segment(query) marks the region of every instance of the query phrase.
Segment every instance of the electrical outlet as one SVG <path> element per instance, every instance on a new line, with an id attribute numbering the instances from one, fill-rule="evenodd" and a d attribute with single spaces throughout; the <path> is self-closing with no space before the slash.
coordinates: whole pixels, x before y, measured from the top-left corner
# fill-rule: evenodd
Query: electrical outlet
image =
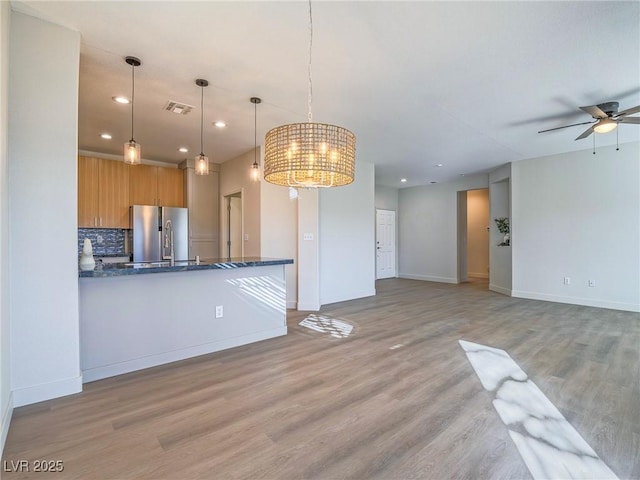
<path id="1" fill-rule="evenodd" d="M 588 286 L 591 287 L 595 287 L 595 280 L 588 280 Z"/>
<path id="2" fill-rule="evenodd" d="M 222 318 L 223 316 L 223 306 L 221 305 L 215 307 L 215 318 Z"/>
<path id="3" fill-rule="evenodd" d="M 570 277 L 564 277 L 564 285 L 570 285 L 571 280 Z"/>

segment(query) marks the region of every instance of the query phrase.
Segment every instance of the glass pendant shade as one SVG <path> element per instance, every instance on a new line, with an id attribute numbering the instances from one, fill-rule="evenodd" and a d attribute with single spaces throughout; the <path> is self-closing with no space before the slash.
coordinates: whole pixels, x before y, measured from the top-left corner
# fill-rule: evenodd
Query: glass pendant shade
<path id="1" fill-rule="evenodd" d="M 265 144 L 264 177 L 266 181 L 278 185 L 300 188 L 336 187 L 349 184 L 354 181 L 355 167 L 355 135 L 347 129 L 334 125 L 310 122 L 279 126 L 266 133 Z"/>
<path id="2" fill-rule="evenodd" d="M 195 157 L 195 175 L 209 175 L 209 158 L 202 153 Z"/>
<path id="3" fill-rule="evenodd" d="M 251 174 L 252 181 L 257 182 L 259 181 L 260 177 L 260 171 L 259 166 L 256 162 L 252 165 Z"/>
<path id="4" fill-rule="evenodd" d="M 597 133 L 607 133 L 613 131 L 617 126 L 617 122 L 609 118 L 604 118 L 599 121 L 592 129 Z"/>
<path id="5" fill-rule="evenodd" d="M 135 165 L 141 163 L 141 145 L 132 139 L 124 144 L 124 162 L 128 164 Z"/>

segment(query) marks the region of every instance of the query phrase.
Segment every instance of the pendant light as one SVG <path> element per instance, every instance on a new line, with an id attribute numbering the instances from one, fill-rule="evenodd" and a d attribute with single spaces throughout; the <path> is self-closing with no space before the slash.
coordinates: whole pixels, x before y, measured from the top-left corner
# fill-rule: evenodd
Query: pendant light
<path id="1" fill-rule="evenodd" d="M 311 109 L 312 103 L 312 54 L 313 26 L 311 4 L 309 0 L 309 30 L 310 36 L 308 74 L 308 122 L 283 125 L 270 130 L 266 135 L 265 142 L 264 173 L 265 180 L 276 185 L 311 188 L 341 186 L 354 182 L 355 164 L 355 135 L 347 129 L 334 125 L 313 122 Z"/>
<path id="2" fill-rule="evenodd" d="M 195 175 L 209 175 L 209 161 L 208 157 L 204 155 L 203 150 L 203 113 L 204 115 L 203 106 L 203 99 L 204 87 L 208 86 L 208 81 L 203 79 L 197 79 L 195 82 L 197 86 L 201 87 L 201 151 L 199 155 L 195 157 Z"/>
<path id="3" fill-rule="evenodd" d="M 140 59 L 132 56 L 125 57 L 125 62 L 132 67 L 132 84 L 131 107 L 131 139 L 124 144 L 124 162 L 128 164 L 135 165 L 141 163 L 141 149 L 140 144 L 135 141 L 133 133 L 134 129 L 133 123 L 134 121 L 134 104 L 135 82 L 135 68 L 141 65 Z"/>
<path id="4" fill-rule="evenodd" d="M 251 97 L 250 100 L 254 105 L 254 160 L 251 171 L 252 179 L 255 182 L 259 181 L 260 172 L 259 169 L 259 164 L 257 160 L 257 104 L 261 103 L 261 99 L 257 97 Z"/>

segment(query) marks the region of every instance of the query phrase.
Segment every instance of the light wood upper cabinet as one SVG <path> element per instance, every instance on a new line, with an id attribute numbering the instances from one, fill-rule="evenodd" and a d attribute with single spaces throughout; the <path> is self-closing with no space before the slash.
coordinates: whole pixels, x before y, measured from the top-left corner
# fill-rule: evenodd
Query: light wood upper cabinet
<path id="1" fill-rule="evenodd" d="M 128 166 L 123 162 L 117 161 L 101 160 L 99 163 L 99 175 L 100 179 L 99 198 L 99 209 L 101 221 L 103 227 L 130 229 L 129 210 L 130 203 L 129 196 L 129 190 L 130 172 Z"/>
<path id="2" fill-rule="evenodd" d="M 129 168 L 123 162 L 80 156 L 78 160 L 78 227 L 83 228 L 129 228 Z"/>
<path id="3" fill-rule="evenodd" d="M 173 207 L 184 207 L 184 200 L 183 171 L 179 169 L 166 168 L 144 165 L 136 165 L 130 167 L 130 201 L 132 205 L 155 205 Z"/>
<path id="4" fill-rule="evenodd" d="M 158 167 L 158 189 L 159 205 L 171 207 L 184 207 L 184 176 L 183 171 L 184 170 Z"/>
<path id="5" fill-rule="evenodd" d="M 78 159 L 78 225 L 80 228 L 97 227 L 99 214 L 98 205 L 99 172 L 98 167 L 99 159 L 90 157 L 84 157 L 80 156 Z"/>
<path id="6" fill-rule="evenodd" d="M 145 165 L 135 165 L 130 167 L 130 189 L 129 193 L 131 205 L 157 205 L 157 167 Z"/>

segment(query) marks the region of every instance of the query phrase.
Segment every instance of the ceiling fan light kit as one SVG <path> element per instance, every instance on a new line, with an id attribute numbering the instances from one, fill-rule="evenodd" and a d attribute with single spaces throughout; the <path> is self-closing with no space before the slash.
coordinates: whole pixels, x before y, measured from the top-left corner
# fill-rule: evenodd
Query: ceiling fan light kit
<path id="1" fill-rule="evenodd" d="M 589 137 L 592 133 L 608 133 L 616 129 L 619 123 L 636 124 L 640 124 L 640 117 L 630 117 L 630 115 L 640 112 L 640 105 L 618 112 L 619 102 L 605 102 L 600 104 L 582 107 L 579 108 L 592 116 L 594 120 L 539 131 L 538 133 L 542 133 L 580 125 L 593 124 L 574 140 L 578 140 Z"/>
<path id="2" fill-rule="evenodd" d="M 597 133 L 607 133 L 613 131 L 617 126 L 617 122 L 609 118 L 605 118 L 600 120 L 594 125 L 593 130 Z"/>

